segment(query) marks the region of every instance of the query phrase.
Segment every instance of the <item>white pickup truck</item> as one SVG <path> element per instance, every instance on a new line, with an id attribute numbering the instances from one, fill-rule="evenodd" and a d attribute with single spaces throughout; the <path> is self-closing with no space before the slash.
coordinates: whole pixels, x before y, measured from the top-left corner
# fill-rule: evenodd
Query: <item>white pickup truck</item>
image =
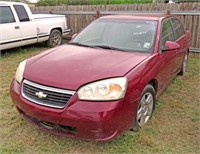
<path id="1" fill-rule="evenodd" d="M 48 46 L 50 47 L 54 47 L 60 45 L 62 42 L 63 36 L 67 35 L 70 31 L 67 27 L 67 21 L 64 15 L 39 14 L 32 14 L 30 9 L 27 4 L 15 2 L 10 2 L 0 1 L 0 50 L 2 50 L 17 47 L 35 43 L 39 42 L 43 42 L 47 41 Z"/>

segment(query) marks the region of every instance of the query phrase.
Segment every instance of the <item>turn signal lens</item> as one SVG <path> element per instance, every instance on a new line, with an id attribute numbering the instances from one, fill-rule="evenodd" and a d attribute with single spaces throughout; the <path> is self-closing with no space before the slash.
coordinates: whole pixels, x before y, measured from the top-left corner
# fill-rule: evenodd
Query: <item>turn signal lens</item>
<path id="1" fill-rule="evenodd" d="M 26 63 L 26 60 L 25 60 L 21 62 L 18 67 L 15 75 L 15 79 L 18 83 L 22 83 L 21 82 L 23 79 L 23 75 Z"/>

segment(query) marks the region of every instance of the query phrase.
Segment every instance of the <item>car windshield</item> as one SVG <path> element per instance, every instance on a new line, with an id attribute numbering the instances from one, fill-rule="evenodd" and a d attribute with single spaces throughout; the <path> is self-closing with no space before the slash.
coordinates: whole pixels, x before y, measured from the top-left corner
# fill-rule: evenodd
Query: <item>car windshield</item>
<path id="1" fill-rule="evenodd" d="M 88 47 L 104 48 L 105 49 L 117 50 L 135 52 L 148 52 L 148 53 L 153 51 L 157 25 L 157 21 L 141 20 L 129 20 L 125 19 L 121 20 L 117 19 L 99 19 L 92 23 L 77 35 L 69 44 L 71 44 Z"/>

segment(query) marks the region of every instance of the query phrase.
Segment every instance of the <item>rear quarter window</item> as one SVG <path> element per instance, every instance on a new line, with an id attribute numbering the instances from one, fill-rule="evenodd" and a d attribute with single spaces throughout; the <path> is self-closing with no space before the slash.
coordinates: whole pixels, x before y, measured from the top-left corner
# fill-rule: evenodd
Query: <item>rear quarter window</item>
<path id="1" fill-rule="evenodd" d="M 171 19 L 173 28 L 175 33 L 175 39 L 177 40 L 178 39 L 185 34 L 185 33 L 182 23 L 177 19 Z"/>
<path id="2" fill-rule="evenodd" d="M 14 5 L 15 10 L 19 18 L 20 22 L 23 22 L 30 21 L 29 17 L 24 7 L 25 6 L 19 5 Z"/>
<path id="3" fill-rule="evenodd" d="M 12 23 L 15 22 L 15 19 L 10 7 L 8 6 L 1 6 L 0 9 L 0 24 Z"/>

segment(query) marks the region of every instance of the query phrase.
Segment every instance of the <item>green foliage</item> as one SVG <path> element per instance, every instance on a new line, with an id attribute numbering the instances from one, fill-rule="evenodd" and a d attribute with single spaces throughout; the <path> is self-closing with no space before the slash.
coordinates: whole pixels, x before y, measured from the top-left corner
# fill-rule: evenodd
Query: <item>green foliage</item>
<path id="1" fill-rule="evenodd" d="M 132 4 L 139 3 L 137 4 L 148 3 L 152 3 L 152 0 L 41 0 L 36 4 L 39 6 L 48 6 L 69 5 L 97 5 L 114 4 Z"/>

